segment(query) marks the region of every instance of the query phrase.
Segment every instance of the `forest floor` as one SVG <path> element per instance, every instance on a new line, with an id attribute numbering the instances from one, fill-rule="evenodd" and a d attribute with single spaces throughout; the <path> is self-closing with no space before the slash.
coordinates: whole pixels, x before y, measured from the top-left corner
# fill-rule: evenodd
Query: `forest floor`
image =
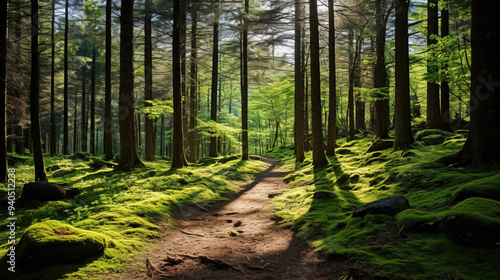
<path id="1" fill-rule="evenodd" d="M 270 167 L 243 186 L 241 191 L 233 195 L 228 202 L 212 205 L 209 210 L 196 204 L 185 206 L 180 209 L 174 229 L 169 229 L 162 238 L 154 241 L 159 247 L 153 251 L 147 252 L 145 256 L 135 261 L 124 274 L 113 279 L 258 279 L 337 279 L 345 268 L 341 263 L 322 259 L 292 230 L 279 227 L 271 207 L 272 197 L 288 187 L 282 180 L 289 172 L 276 166 L 278 161 L 265 158 Z M 140 263 L 146 264 L 147 271 L 139 271 Z"/>

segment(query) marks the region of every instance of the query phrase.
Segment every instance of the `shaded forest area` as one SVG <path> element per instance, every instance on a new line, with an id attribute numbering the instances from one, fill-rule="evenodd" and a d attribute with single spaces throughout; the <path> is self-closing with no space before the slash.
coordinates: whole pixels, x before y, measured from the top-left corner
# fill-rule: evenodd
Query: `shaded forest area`
<path id="1" fill-rule="evenodd" d="M 298 2 L 277 1 L 53 0 L 10 0 L 0 3 L 0 198 L 2 279 L 111 279 L 130 271 L 150 273 L 152 263 L 137 263 L 175 224 L 181 210 L 192 206 L 204 211 L 230 200 L 243 191 L 243 186 L 270 167 L 262 158 L 280 159 L 280 166 L 290 172 L 283 180 L 290 188 L 268 195 L 279 227 L 292 229 L 325 259 L 339 263 L 341 279 L 496 279 L 500 273 L 497 264 L 500 254 L 500 94 L 500 64 L 498 0 L 338 0 Z M 228 238 L 242 238 L 236 232 Z"/>

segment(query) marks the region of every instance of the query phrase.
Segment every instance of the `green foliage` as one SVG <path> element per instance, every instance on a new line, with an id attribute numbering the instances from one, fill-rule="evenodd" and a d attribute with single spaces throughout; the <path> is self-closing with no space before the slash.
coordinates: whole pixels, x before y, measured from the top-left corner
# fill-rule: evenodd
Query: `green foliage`
<path id="1" fill-rule="evenodd" d="M 167 100 L 156 99 L 152 100 L 145 100 L 146 105 L 141 106 L 137 106 L 137 108 L 140 112 L 145 114 L 148 118 L 153 119 L 155 119 L 163 115 L 168 114 L 172 114 L 173 112 L 173 101 L 171 100 Z"/>

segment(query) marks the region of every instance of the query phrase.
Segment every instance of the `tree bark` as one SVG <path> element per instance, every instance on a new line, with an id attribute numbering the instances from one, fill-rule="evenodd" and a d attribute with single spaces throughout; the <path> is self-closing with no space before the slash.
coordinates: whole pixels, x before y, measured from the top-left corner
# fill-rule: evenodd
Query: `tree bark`
<path id="1" fill-rule="evenodd" d="M 354 52 L 353 48 L 354 44 L 354 37 L 353 30 L 351 29 L 349 30 L 348 41 L 349 63 L 349 70 L 348 93 L 348 134 L 347 141 L 353 141 L 355 136 L 354 101 L 354 70 L 356 66 L 355 63 Z"/>
<path id="2" fill-rule="evenodd" d="M 138 155 L 138 151 L 136 135 L 135 119 L 134 72 L 133 26 L 133 20 L 134 0 L 122 0 L 121 14 L 120 21 L 121 25 L 120 40 L 120 89 L 119 102 L 120 136 L 120 160 L 115 169 L 126 171 L 131 171 L 134 167 L 143 165 Z"/>
<path id="3" fill-rule="evenodd" d="M 63 154 L 68 156 L 69 152 L 69 97 L 68 93 L 69 87 L 69 69 L 68 63 L 69 59 L 68 54 L 68 45 L 69 23 L 69 0 L 65 0 L 65 20 L 64 43 L 64 83 L 63 90 L 64 108 L 63 139 Z"/>
<path id="4" fill-rule="evenodd" d="M 112 47 L 111 22 L 112 24 L 111 8 L 112 0 L 106 0 L 106 45 L 105 68 L 105 105 L 104 128 L 104 149 L 105 159 L 109 160 L 113 159 L 113 147 L 112 124 L 112 108 L 111 104 L 112 100 L 112 87 L 111 83 L 112 75 L 111 69 Z"/>
<path id="5" fill-rule="evenodd" d="M 181 0 L 174 0 L 173 41 L 173 107 L 174 111 L 173 118 L 173 139 L 172 160 L 171 169 L 180 168 L 187 165 L 187 160 L 186 160 L 183 135 L 183 124 L 182 103 L 181 68 L 181 48 L 180 44 L 181 36 Z"/>
<path id="6" fill-rule="evenodd" d="M 35 182 L 47 181 L 47 177 L 43 155 L 41 135 L 39 102 L 40 96 L 40 60 L 38 47 L 40 42 L 38 41 L 39 35 L 38 12 L 38 0 L 31 0 L 31 50 L 32 55 L 31 68 L 30 102 L 31 123 L 33 150 L 35 173 Z"/>
<path id="7" fill-rule="evenodd" d="M 439 86 L 437 83 L 427 81 L 427 107 L 426 128 L 436 129 L 437 128 L 441 128 L 441 120 L 439 96 Z M 428 15 L 427 42 L 428 47 L 436 43 L 436 40 L 430 37 L 434 35 L 438 36 L 438 13 L 437 0 L 428 0 L 428 9 L 427 7 Z M 435 75 L 438 70 L 435 64 L 434 58 L 430 57 L 428 52 L 427 63 L 427 75 L 430 76 Z"/>
<path id="8" fill-rule="evenodd" d="M 152 57 L 151 14 L 151 0 L 146 0 L 145 4 L 145 21 L 144 25 L 145 39 L 145 59 L 144 57 L 145 65 L 145 97 L 144 95 L 145 106 L 150 106 L 152 105 L 146 101 L 153 100 L 153 94 L 152 87 L 153 83 L 152 78 L 152 71 L 153 67 L 152 62 Z M 145 120 L 145 155 L 147 161 L 154 161 L 156 152 L 156 135 L 154 125 L 155 120 L 146 115 Z"/>
<path id="9" fill-rule="evenodd" d="M 408 42 L 408 18 L 409 0 L 402 0 L 400 1 L 396 1 L 395 8 L 396 17 L 395 22 L 395 106 L 395 129 L 394 150 L 406 149 L 410 147 L 413 141 L 413 137 L 411 133 L 410 97 L 409 78 L 409 65 Z"/>
<path id="10" fill-rule="evenodd" d="M 452 131 L 451 125 L 450 106 L 450 89 L 449 84 L 446 77 L 441 83 L 441 122 L 443 130 L 448 131 Z M 449 35 L 449 5 L 447 5 L 441 8 L 441 37 L 443 38 Z M 446 71 L 449 65 L 445 64 L 441 70 Z"/>
<path id="11" fill-rule="evenodd" d="M 245 12 L 243 33 L 242 50 L 242 83 L 241 88 L 242 120 L 242 160 L 248 160 L 249 156 L 248 141 L 248 27 L 249 5 L 249 0 L 245 0 Z"/>
<path id="12" fill-rule="evenodd" d="M 336 97 L 336 65 L 335 42 L 335 31 L 334 0 L 328 0 L 328 10 L 329 32 L 329 103 L 328 126 L 328 131 L 326 153 L 327 156 L 331 156 L 335 155 L 336 135 L 336 120 L 337 116 L 336 111 L 337 104 Z"/>
<path id="13" fill-rule="evenodd" d="M 326 157 L 325 153 L 322 128 L 321 103 L 320 66 L 319 53 L 319 40 L 317 3 L 316 0 L 309 0 L 310 12 L 310 41 L 311 63 L 311 99 L 312 121 L 313 147 L 313 164 L 315 168 L 323 167 L 329 163 Z"/>
<path id="14" fill-rule="evenodd" d="M 8 172 L 7 151 L 7 141 L 6 118 L 6 100 L 7 96 L 6 85 L 7 41 L 7 1 L 2 1 L 0 4 L 0 182 L 6 182 L 8 178 L 7 177 Z"/>
<path id="15" fill-rule="evenodd" d="M 91 83 L 91 89 L 90 112 L 90 133 L 89 137 L 90 147 L 90 154 L 94 155 L 96 154 L 96 150 L 95 145 L 96 145 L 95 136 L 95 101 L 96 81 L 95 83 L 96 77 L 96 47 L 94 43 L 93 47 L 92 60 Z"/>
<path id="16" fill-rule="evenodd" d="M 81 120 L 80 118 L 81 124 L 81 137 L 80 150 L 83 152 L 87 152 L 87 134 L 88 130 L 87 123 L 86 111 L 87 113 L 86 106 L 86 97 L 87 99 L 86 92 L 86 66 L 85 64 L 82 68 L 82 85 L 81 114 Z"/>
<path id="17" fill-rule="evenodd" d="M 210 110 L 211 114 L 211 121 L 217 122 L 217 93 L 218 71 L 218 63 L 219 33 L 219 12 L 218 10 L 220 6 L 218 0 L 216 0 L 217 6 L 214 12 L 213 35 L 213 42 L 212 65 L 212 73 L 211 96 L 211 106 Z M 213 136 L 210 139 L 210 149 L 209 156 L 214 157 L 218 156 L 217 147 L 217 137 Z"/>
<path id="18" fill-rule="evenodd" d="M 294 67 L 295 75 L 295 95 L 294 134 L 295 150 L 296 162 L 303 162 L 305 158 L 304 151 L 304 80 L 304 76 L 302 62 L 301 37 L 301 18 L 302 16 L 301 5 L 299 1 L 295 1 L 295 46 L 294 44 L 295 52 L 295 69 Z"/>
<path id="19" fill-rule="evenodd" d="M 49 150 L 52 157 L 56 152 L 56 129 L 55 106 L 55 44 L 55 12 L 56 14 L 55 5 L 56 1 L 54 0 L 52 2 L 52 7 L 51 30 L 51 82 L 50 93 L 51 97 L 50 106 L 50 148 Z"/>
<path id="20" fill-rule="evenodd" d="M 191 14 L 192 23 L 191 36 L 191 54 L 190 77 L 190 102 L 189 139 L 190 150 L 189 157 L 189 161 L 193 163 L 197 161 L 198 155 L 198 140 L 197 142 L 198 135 L 196 126 L 197 126 L 198 99 L 197 84 L 197 76 L 198 57 L 197 42 L 197 13 L 198 7 L 196 3 L 193 3 Z"/>

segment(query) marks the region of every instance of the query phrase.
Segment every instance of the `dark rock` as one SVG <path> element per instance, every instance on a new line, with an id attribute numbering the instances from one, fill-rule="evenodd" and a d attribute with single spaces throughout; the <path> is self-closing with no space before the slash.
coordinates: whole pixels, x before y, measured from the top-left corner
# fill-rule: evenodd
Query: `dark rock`
<path id="1" fill-rule="evenodd" d="M 225 157 L 218 160 L 219 163 L 227 163 L 227 162 L 239 159 L 241 158 L 237 155 L 232 155 L 234 156 Z"/>
<path id="2" fill-rule="evenodd" d="M 72 161 L 73 160 L 79 160 L 88 161 L 89 159 L 90 154 L 88 153 L 80 152 L 75 153 L 73 156 L 71 156 Z"/>
<path id="3" fill-rule="evenodd" d="M 393 147 L 394 141 L 392 140 L 377 139 L 375 142 L 373 142 L 366 152 L 368 153 L 376 151 L 379 151 L 391 148 Z"/>
<path id="4" fill-rule="evenodd" d="M 46 171 L 51 172 L 57 171 L 58 170 L 62 168 L 58 165 L 53 165 L 51 166 L 46 168 Z"/>
<path id="5" fill-rule="evenodd" d="M 43 182 L 33 182 L 25 184 L 22 190 L 22 198 L 24 198 L 41 201 L 55 201 L 64 199 L 66 196 L 66 190 L 54 183 L 50 183 L 45 181 Z"/>
<path id="6" fill-rule="evenodd" d="M 409 203 L 406 197 L 401 196 L 392 197 L 383 199 L 373 202 L 369 203 L 354 210 L 352 217 L 362 217 L 368 214 L 382 214 L 395 215 L 400 212 L 406 209 L 409 209 L 410 207 Z"/>
<path id="7" fill-rule="evenodd" d="M 442 144 L 445 142 L 445 137 L 438 135 L 433 135 L 425 137 L 422 141 L 424 145 L 429 146 L 437 145 Z"/>
<path id="8" fill-rule="evenodd" d="M 331 199 L 339 197 L 334 193 L 324 191 L 314 192 L 313 197 L 315 199 Z"/>
<path id="9" fill-rule="evenodd" d="M 354 152 L 353 152 L 349 149 L 345 148 L 342 148 L 338 149 L 334 152 L 337 154 L 342 154 L 340 155 L 349 154 L 354 154 Z"/>
<path id="10" fill-rule="evenodd" d="M 415 138 L 416 141 L 423 141 L 423 139 L 429 136 L 433 135 L 439 135 L 445 137 L 451 136 L 454 134 L 449 132 L 437 129 L 425 129 L 416 133 Z"/>
<path id="11" fill-rule="evenodd" d="M 117 164 L 115 163 L 102 160 L 98 159 L 94 159 L 89 165 L 91 168 L 96 169 L 100 169 L 104 167 L 112 168 L 116 167 Z"/>

